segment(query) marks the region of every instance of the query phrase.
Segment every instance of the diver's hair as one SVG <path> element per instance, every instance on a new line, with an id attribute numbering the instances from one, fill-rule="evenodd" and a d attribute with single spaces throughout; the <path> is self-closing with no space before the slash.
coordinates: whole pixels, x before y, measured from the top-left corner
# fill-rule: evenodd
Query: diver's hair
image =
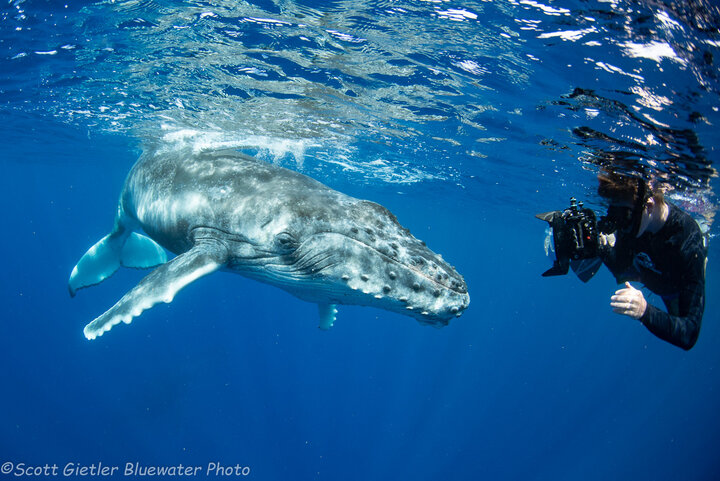
<path id="1" fill-rule="evenodd" d="M 652 197 L 656 203 L 664 203 L 664 194 L 662 189 L 649 186 L 643 179 L 605 170 L 598 175 L 599 186 L 598 187 L 598 194 L 612 202 L 626 202 L 632 204 L 642 204 L 648 199 Z M 640 196 L 644 197 L 641 199 L 637 198 Z"/>

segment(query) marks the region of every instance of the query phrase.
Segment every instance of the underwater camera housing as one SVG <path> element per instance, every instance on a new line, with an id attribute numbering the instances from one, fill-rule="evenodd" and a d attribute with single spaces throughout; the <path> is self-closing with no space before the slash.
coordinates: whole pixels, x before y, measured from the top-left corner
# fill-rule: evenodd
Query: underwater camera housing
<path id="1" fill-rule="evenodd" d="M 562 211 L 554 211 L 535 215 L 538 219 L 548 222 L 552 230 L 554 247 L 556 258 L 551 268 L 542 274 L 543 277 L 562 275 L 567 274 L 571 264 L 578 277 L 585 282 L 595 274 L 600 265 L 593 269 L 584 269 L 582 261 L 588 259 L 598 259 L 599 247 L 598 225 L 595 213 L 590 209 L 584 208 L 582 202 L 578 203 L 574 197 L 570 199 L 570 207 Z M 597 262 L 588 263 L 594 266 Z"/>

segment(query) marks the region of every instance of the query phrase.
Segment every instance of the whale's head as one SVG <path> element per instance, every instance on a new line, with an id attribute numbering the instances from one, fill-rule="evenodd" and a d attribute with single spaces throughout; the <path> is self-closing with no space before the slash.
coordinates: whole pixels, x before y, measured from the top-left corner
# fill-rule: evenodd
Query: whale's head
<path id="1" fill-rule="evenodd" d="M 317 206 L 304 212 L 295 211 L 295 217 L 273 233 L 272 247 L 274 251 L 271 262 L 263 268 L 271 276 L 262 280 L 279 286 L 303 299 L 322 304 L 351 304 L 375 307 L 410 316 L 422 323 L 440 327 L 448 324 L 449 320 L 462 314 L 469 304 L 469 294 L 463 277 L 439 255 L 433 252 L 399 223 L 394 215 L 381 205 L 371 202 L 352 199 L 353 201 L 334 205 Z"/>

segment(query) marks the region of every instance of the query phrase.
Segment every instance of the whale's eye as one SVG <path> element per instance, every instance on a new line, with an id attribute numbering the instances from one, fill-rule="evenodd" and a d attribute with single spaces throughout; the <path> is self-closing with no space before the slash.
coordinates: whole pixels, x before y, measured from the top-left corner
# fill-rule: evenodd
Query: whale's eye
<path id="1" fill-rule="evenodd" d="M 281 232 L 275 236 L 275 242 L 278 247 L 283 251 L 288 252 L 294 250 L 297 246 L 297 242 L 293 235 L 287 232 Z"/>

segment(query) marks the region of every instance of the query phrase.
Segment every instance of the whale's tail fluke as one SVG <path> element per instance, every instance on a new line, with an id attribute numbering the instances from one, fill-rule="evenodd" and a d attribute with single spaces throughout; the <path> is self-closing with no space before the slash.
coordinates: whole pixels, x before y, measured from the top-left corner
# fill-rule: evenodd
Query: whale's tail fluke
<path id="1" fill-rule="evenodd" d="M 74 297 L 77 291 L 82 288 L 98 284 L 115 273 L 120 266 L 136 268 L 150 268 L 164 263 L 168 260 L 166 254 L 162 247 L 149 238 L 135 232 L 131 233 L 124 229 L 116 229 L 113 233 L 109 234 L 94 245 L 85 253 L 73 270 L 68 284 L 70 295 Z"/>

